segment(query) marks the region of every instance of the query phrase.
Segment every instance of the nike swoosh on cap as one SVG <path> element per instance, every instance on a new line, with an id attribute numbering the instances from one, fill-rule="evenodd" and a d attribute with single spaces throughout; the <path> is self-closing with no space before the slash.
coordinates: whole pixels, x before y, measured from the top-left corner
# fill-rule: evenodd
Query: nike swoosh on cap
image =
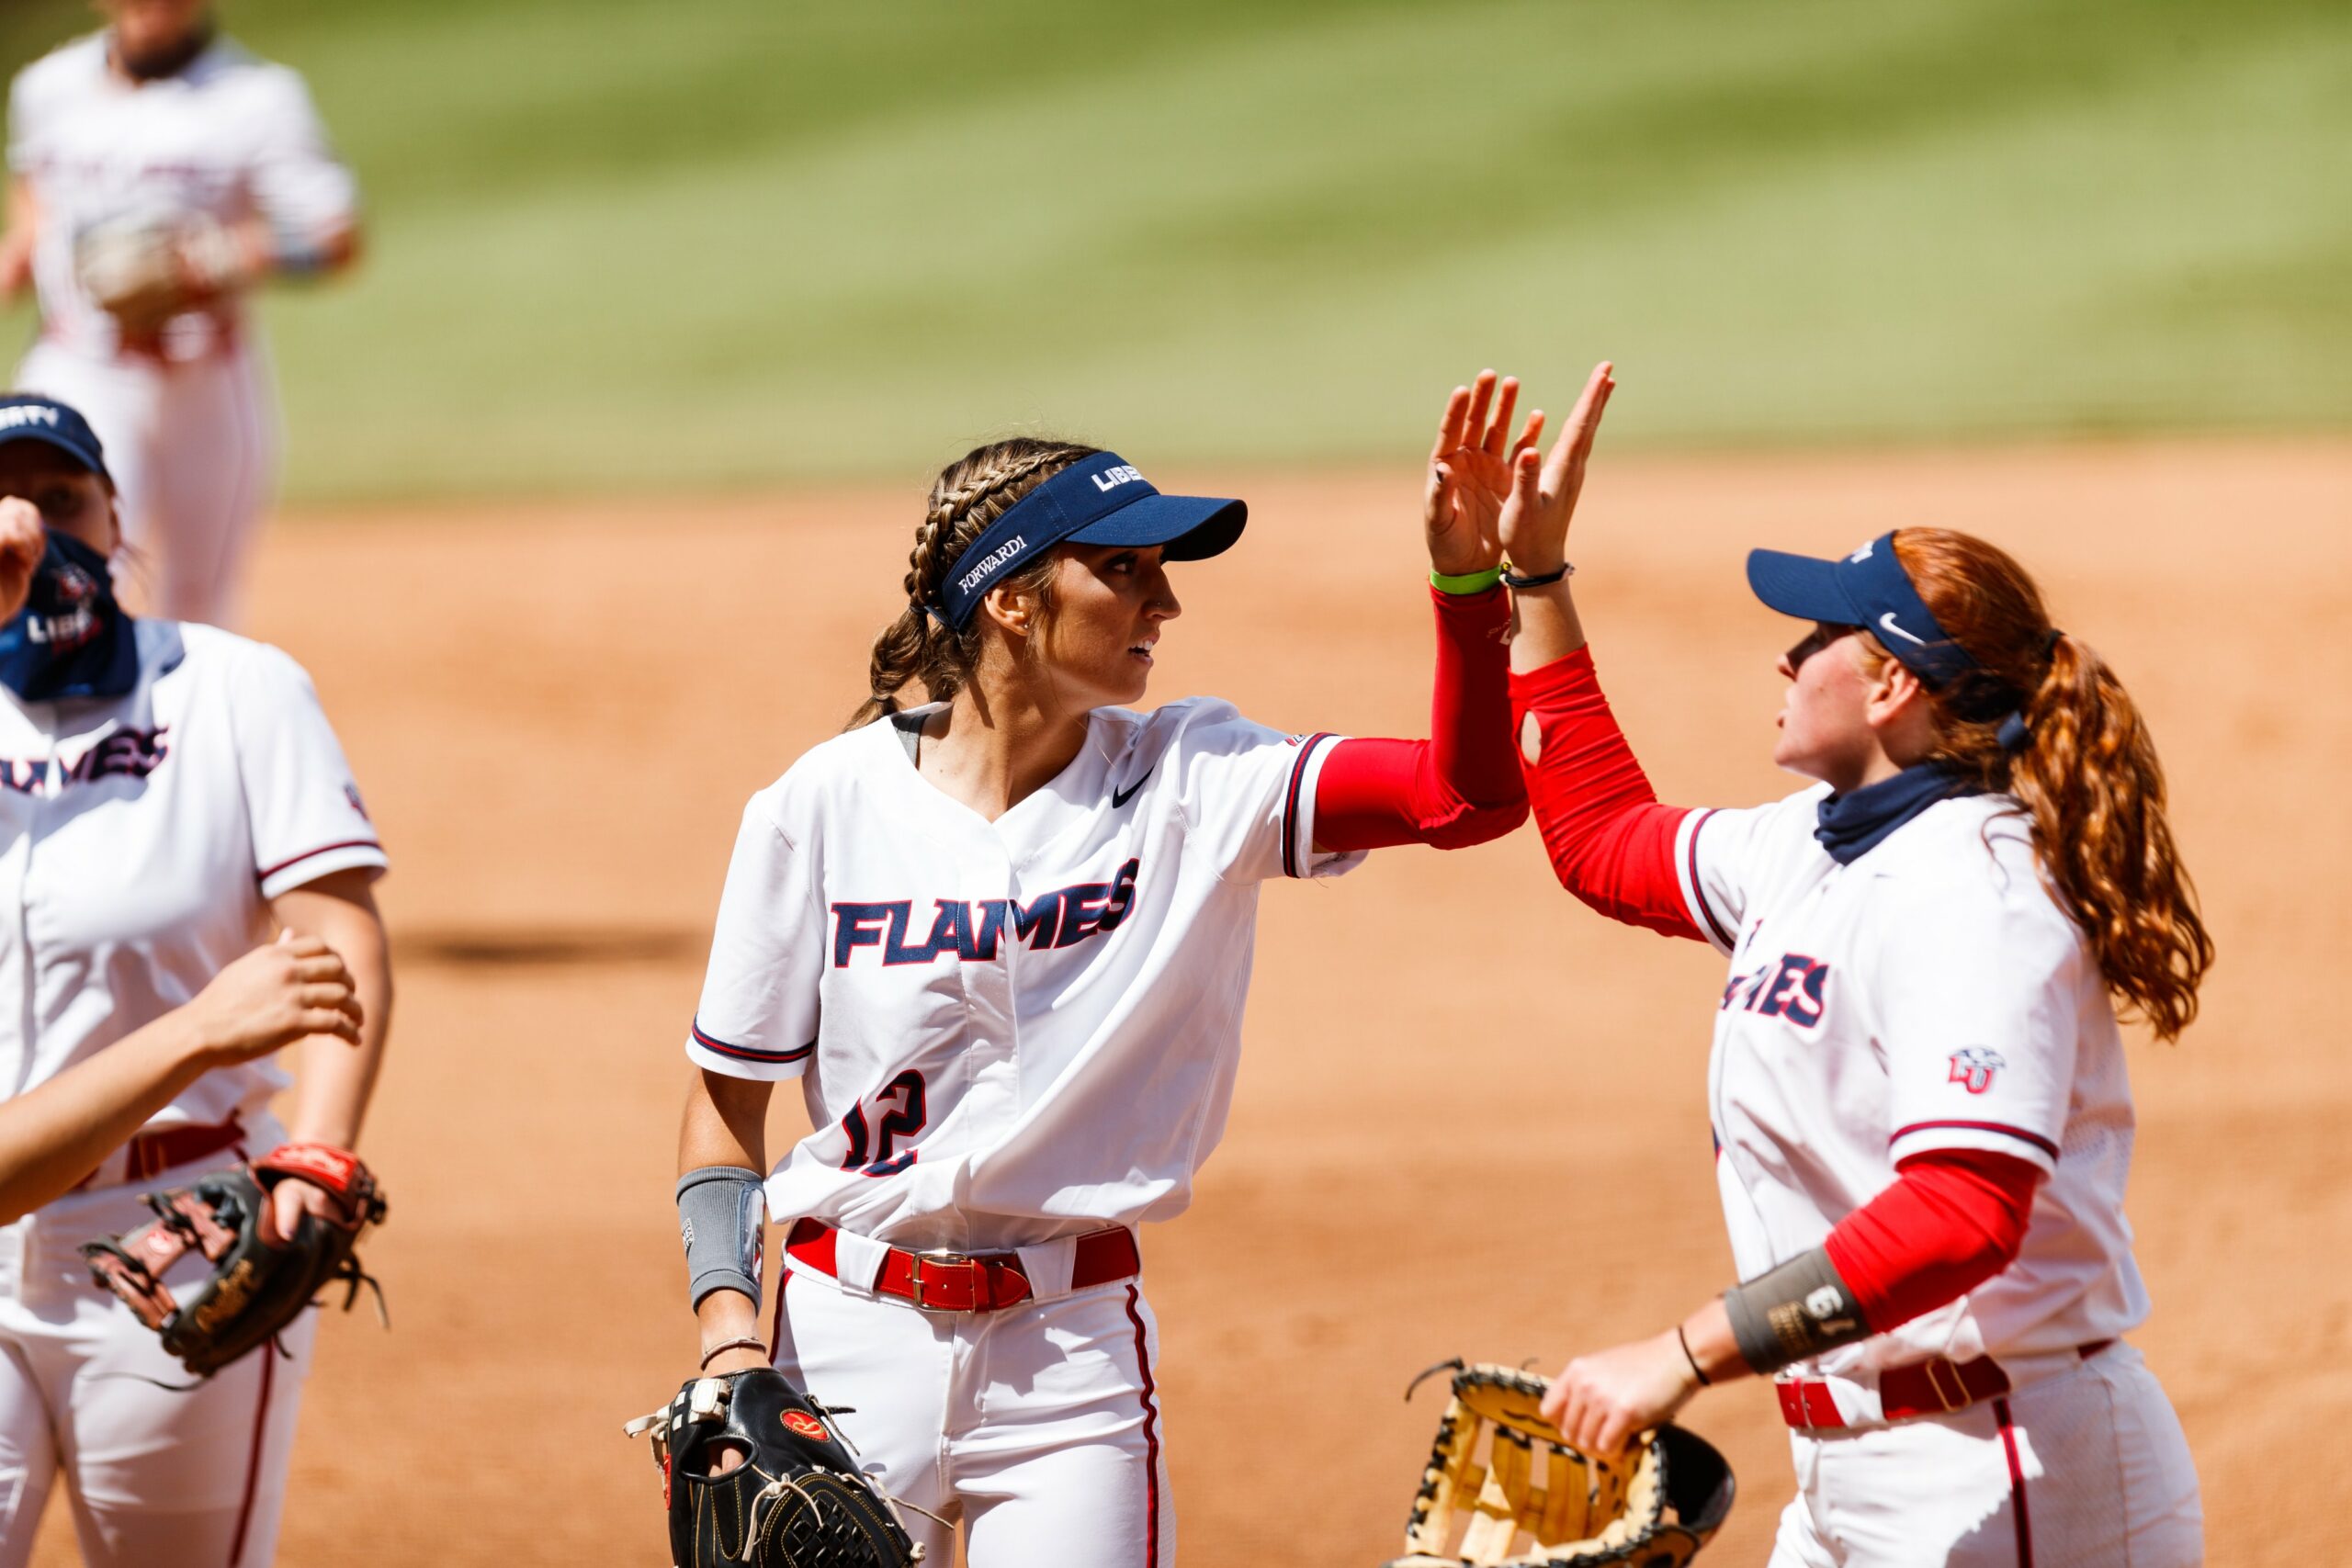
<path id="1" fill-rule="evenodd" d="M 1124 807 L 1148 779 L 1156 769 L 1156 762 L 1152 769 L 1148 769 L 1145 774 L 1125 791 L 1114 788 L 1112 795 L 1112 804 L 1114 810 Z"/>
<path id="2" fill-rule="evenodd" d="M 1879 618 L 1880 626 L 1919 647 L 1927 646 L 1925 640 L 1902 628 L 1896 621 L 1893 612 L 1884 612 Z"/>

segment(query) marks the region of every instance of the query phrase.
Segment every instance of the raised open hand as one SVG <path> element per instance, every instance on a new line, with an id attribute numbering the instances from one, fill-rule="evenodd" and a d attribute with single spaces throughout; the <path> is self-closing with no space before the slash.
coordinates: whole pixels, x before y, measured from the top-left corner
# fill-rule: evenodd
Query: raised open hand
<path id="1" fill-rule="evenodd" d="M 1601 417 L 1614 386 L 1611 364 L 1598 365 L 1549 455 L 1540 460 L 1531 447 L 1513 448 L 1510 491 L 1497 525 L 1502 547 L 1517 572 L 1539 576 L 1559 569 L 1566 558 L 1566 539 Z"/>
<path id="2" fill-rule="evenodd" d="M 1505 452 L 1521 383 L 1514 378 L 1500 378 L 1490 369 L 1482 371 L 1472 387 L 1457 387 L 1449 398 L 1431 454 L 1425 499 L 1425 533 L 1433 571 L 1445 575 L 1464 575 L 1491 570 L 1501 562 L 1503 547 L 1498 525 L 1519 454 L 1535 454 L 1545 419 L 1541 410 L 1532 413 L 1519 440 Z"/>

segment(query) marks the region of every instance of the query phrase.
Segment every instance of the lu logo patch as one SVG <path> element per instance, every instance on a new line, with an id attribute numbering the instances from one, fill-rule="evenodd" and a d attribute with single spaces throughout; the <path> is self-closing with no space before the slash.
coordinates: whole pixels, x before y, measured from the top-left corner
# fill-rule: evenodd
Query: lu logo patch
<path id="1" fill-rule="evenodd" d="M 2006 1066 L 2006 1060 L 1998 1052 L 1988 1048 L 1968 1047 L 1951 1053 L 1949 1058 L 1948 1082 L 1960 1084 L 1972 1095 L 1985 1094 L 1993 1085 L 1996 1073 Z"/>

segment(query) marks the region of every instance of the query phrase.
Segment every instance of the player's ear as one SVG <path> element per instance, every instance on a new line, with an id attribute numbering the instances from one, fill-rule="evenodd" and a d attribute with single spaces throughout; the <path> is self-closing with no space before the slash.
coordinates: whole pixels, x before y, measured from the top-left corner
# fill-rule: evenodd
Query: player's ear
<path id="1" fill-rule="evenodd" d="M 1890 657 L 1879 660 L 1876 674 L 1871 678 L 1865 696 L 1867 721 L 1876 729 L 1905 720 L 1914 712 L 1924 715 L 1928 712 L 1927 692 L 1917 674 L 1898 660 Z"/>
<path id="2" fill-rule="evenodd" d="M 982 612 L 1010 636 L 1025 638 L 1035 632 L 1042 607 L 1042 597 L 1033 591 L 1010 585 L 990 590 L 982 602 Z"/>

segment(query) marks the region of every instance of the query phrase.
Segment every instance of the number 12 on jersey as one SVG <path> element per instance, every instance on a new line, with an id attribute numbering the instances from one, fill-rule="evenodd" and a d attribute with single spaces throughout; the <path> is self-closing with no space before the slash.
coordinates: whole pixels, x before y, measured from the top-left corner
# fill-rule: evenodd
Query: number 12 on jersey
<path id="1" fill-rule="evenodd" d="M 922 1073 L 912 1068 L 899 1073 L 872 1101 L 878 1117 L 878 1145 L 870 1134 L 865 1104 L 854 1104 L 841 1122 L 849 1148 L 840 1168 L 861 1171 L 868 1177 L 885 1177 L 904 1170 L 915 1163 L 918 1151 L 910 1147 L 893 1155 L 897 1140 L 916 1138 L 928 1123 L 925 1081 Z"/>

